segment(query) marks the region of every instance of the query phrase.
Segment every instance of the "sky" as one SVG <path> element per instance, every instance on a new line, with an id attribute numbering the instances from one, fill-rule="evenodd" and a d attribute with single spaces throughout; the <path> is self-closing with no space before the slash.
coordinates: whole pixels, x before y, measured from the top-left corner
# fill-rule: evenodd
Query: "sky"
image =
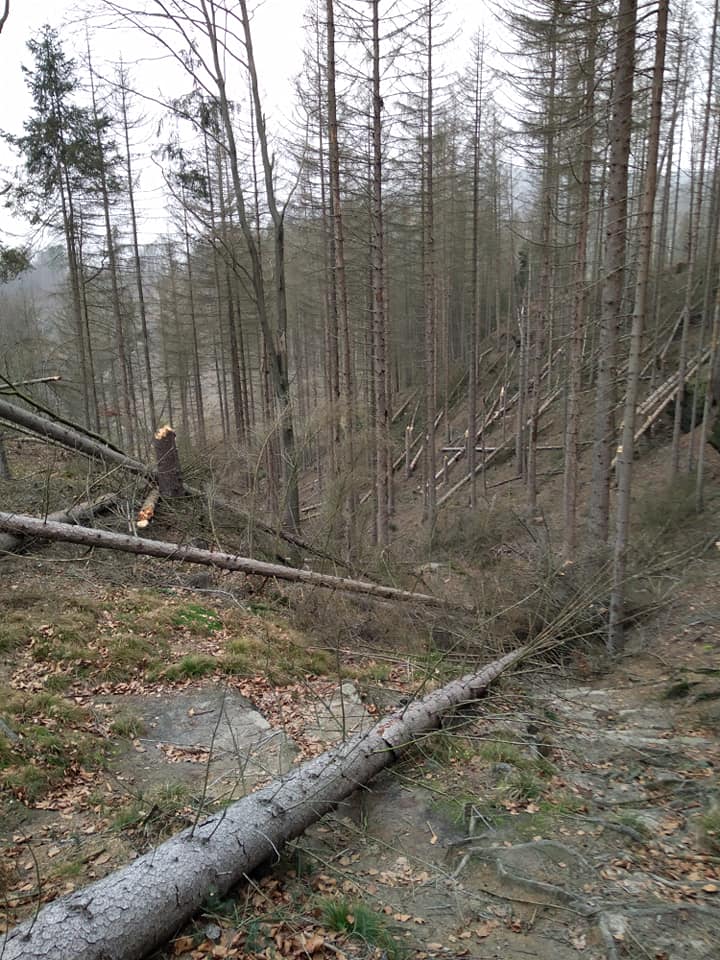
<path id="1" fill-rule="evenodd" d="M 74 54 L 82 50 L 85 42 L 86 10 L 103 6 L 96 0 L 10 0 L 10 15 L 0 37 L 0 130 L 19 135 L 31 103 L 20 64 L 30 65 L 31 59 L 26 43 L 47 23 L 60 28 L 66 51 Z M 287 128 L 293 108 L 294 80 L 302 68 L 306 0 L 264 0 L 254 5 L 252 29 L 264 106 L 270 131 Z M 94 67 L 101 75 L 108 64 L 122 59 L 131 67 L 139 89 L 151 96 L 166 96 L 187 89 L 180 68 L 158 57 L 157 48 L 137 31 L 126 29 L 91 31 L 91 47 Z M 136 167 L 144 172 L 139 200 L 143 218 L 143 239 L 149 240 L 163 233 L 166 221 L 161 176 L 148 156 L 157 142 L 152 123 L 136 134 Z M 483 14 L 484 0 L 449 0 L 452 23 L 464 58 L 471 33 L 478 27 Z M 0 240 L 8 244 L 21 244 L 29 237 L 29 225 L 6 210 L 0 208 Z M 11 180 L 18 161 L 5 143 L 0 143 L 0 184 Z M 33 237 L 34 244 L 41 247 L 45 237 Z M 153 107 L 138 105 L 151 117 Z"/>

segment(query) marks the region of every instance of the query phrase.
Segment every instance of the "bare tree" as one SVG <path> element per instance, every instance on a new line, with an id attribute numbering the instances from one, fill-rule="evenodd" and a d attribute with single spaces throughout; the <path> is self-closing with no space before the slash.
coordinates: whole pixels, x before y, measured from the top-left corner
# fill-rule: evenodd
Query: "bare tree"
<path id="1" fill-rule="evenodd" d="M 590 521 L 592 535 L 598 543 L 606 543 L 608 538 L 611 447 L 613 432 L 618 333 L 623 307 L 627 231 L 628 177 L 635 67 L 636 0 L 620 0 L 616 21 L 615 59 L 609 138 L 610 142 L 607 207 L 605 218 L 605 253 L 600 335 L 596 390 Z"/>

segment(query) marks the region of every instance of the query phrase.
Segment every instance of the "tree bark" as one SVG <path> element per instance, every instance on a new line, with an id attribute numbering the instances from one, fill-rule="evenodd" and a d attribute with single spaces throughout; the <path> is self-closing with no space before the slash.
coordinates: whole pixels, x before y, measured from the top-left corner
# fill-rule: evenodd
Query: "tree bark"
<path id="1" fill-rule="evenodd" d="M 153 479 L 154 472 L 145 465 L 104 443 L 63 424 L 46 419 L 8 402 L 0 397 L 0 418 L 16 424 L 58 443 L 65 447 L 82 453 L 95 459 L 121 466 L 149 479 Z"/>
<path id="2" fill-rule="evenodd" d="M 24 427 L 32 432 L 48 438 L 71 450 L 75 450 L 102 462 L 114 463 L 133 473 L 153 482 L 158 482 L 157 471 L 113 448 L 74 429 L 35 415 L 0 398 L 0 418 Z M 251 517 L 233 502 L 214 493 L 210 493 L 207 498 L 214 504 L 248 519 L 254 526 L 273 537 L 278 537 L 306 552 L 326 559 L 341 566 L 348 566 L 343 562 L 314 547 L 298 536 L 289 531 L 278 529 Z M 191 496 L 204 497 L 203 491 L 186 485 L 184 490 Z"/>
<path id="3" fill-rule="evenodd" d="M 612 113 L 610 125 L 610 164 L 608 178 L 608 199 L 606 219 L 605 277 L 603 282 L 600 345 L 596 391 L 594 440 L 590 513 L 591 533 L 598 543 L 606 543 L 608 538 L 609 516 L 610 468 L 618 337 L 623 297 L 626 251 L 628 194 L 628 176 L 634 83 L 637 0 L 621 0 L 617 16 L 616 43 Z"/>
<path id="4" fill-rule="evenodd" d="M 19 514 L 0 512 L 0 529 L 22 536 L 34 536 L 47 540 L 74 543 L 182 562 L 195 563 L 267 578 L 272 578 L 377 597 L 381 599 L 408 601 L 430 606 L 459 608 L 459 604 L 449 604 L 444 600 L 436 597 L 354 579 L 344 578 L 228 554 L 206 550 L 175 543 L 145 539 L 60 522 L 48 521 Z"/>
<path id="5" fill-rule="evenodd" d="M 47 515 L 46 520 L 55 523 L 76 524 L 86 521 L 99 514 L 111 510 L 120 500 L 120 494 L 107 494 L 93 501 L 85 502 L 76 505 Z M 23 547 L 25 538 L 21 535 L 0 535 L 0 556 L 4 553 L 15 553 Z"/>
<path id="6" fill-rule="evenodd" d="M 255 120 L 262 160 L 267 202 L 274 229 L 276 330 L 267 345 L 273 365 L 275 390 L 281 418 L 282 464 L 286 488 L 284 513 L 287 526 L 297 534 L 300 529 L 300 513 L 298 465 L 295 441 L 287 352 L 287 324 L 288 320 L 285 261 L 285 212 L 278 207 L 274 182 L 274 159 L 270 155 L 261 101 L 248 12 L 246 0 L 240 0 L 240 19 L 242 24 Z"/>
<path id="7" fill-rule="evenodd" d="M 355 385 L 350 328 L 346 270 L 345 240 L 340 179 L 340 160 L 337 111 L 334 0 L 326 0 L 327 60 L 327 84 L 329 172 L 334 251 L 333 282 L 339 332 L 343 340 L 344 407 L 345 419 L 346 469 L 349 481 L 347 500 L 345 504 L 348 555 L 350 555 L 355 545 L 356 495 L 351 478 L 355 468 Z"/>
<path id="8" fill-rule="evenodd" d="M 184 490 L 176 441 L 176 435 L 172 427 L 165 425 L 154 434 L 153 442 L 157 463 L 157 475 L 160 494 L 165 497 L 178 497 L 184 495 Z"/>
<path id="9" fill-rule="evenodd" d="M 488 686 L 502 673 L 521 661 L 528 651 L 522 647 L 487 665 L 483 670 L 457 680 L 380 721 L 368 733 L 357 735 L 278 780 L 179 834 L 118 871 L 45 907 L 33 918 L 0 937 L 0 953 L 4 960 L 136 960 L 167 941 L 200 907 L 212 890 L 220 897 L 278 851 L 283 844 L 297 836 L 399 757 L 404 748 L 438 727 L 446 711 L 484 696 Z"/>
<path id="10" fill-rule="evenodd" d="M 382 186 L 382 103 L 380 77 L 380 59 L 379 0 L 372 0 L 372 27 L 373 153 L 372 252 L 372 285 L 373 301 L 374 361 L 373 379 L 375 404 L 376 485 L 376 529 L 377 541 L 380 546 L 386 546 L 389 541 L 389 484 L 392 477 L 389 462 L 389 417 L 386 368 L 387 360 L 387 309 L 385 285 L 385 253 Z"/>
<path id="11" fill-rule="evenodd" d="M 640 242 L 628 368 L 623 435 L 618 452 L 618 486 L 613 564 L 613 580 L 609 606 L 609 621 L 607 643 L 608 652 L 612 654 L 623 645 L 623 632 L 625 581 L 629 535 L 630 503 L 634 449 L 634 429 L 640 376 L 642 341 L 647 306 L 652 244 L 652 236 L 657 180 L 657 171 L 669 0 L 661 0 L 658 4 L 655 56 L 652 85 L 647 164 L 640 217 Z"/>
<path id="12" fill-rule="evenodd" d="M 157 505 L 160 499 L 160 490 L 157 488 L 152 488 L 143 502 L 138 514 L 136 526 L 140 529 L 144 529 L 148 527 L 154 518 Z"/>

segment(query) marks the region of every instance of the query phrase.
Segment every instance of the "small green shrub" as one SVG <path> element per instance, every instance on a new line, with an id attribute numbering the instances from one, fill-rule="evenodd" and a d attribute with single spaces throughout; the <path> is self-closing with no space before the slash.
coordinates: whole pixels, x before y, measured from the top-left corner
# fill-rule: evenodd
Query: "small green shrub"
<path id="1" fill-rule="evenodd" d="M 520 769 L 516 771 L 501 783 L 499 787 L 499 792 L 512 802 L 526 802 L 540 799 L 544 793 L 544 786 L 532 771 Z"/>

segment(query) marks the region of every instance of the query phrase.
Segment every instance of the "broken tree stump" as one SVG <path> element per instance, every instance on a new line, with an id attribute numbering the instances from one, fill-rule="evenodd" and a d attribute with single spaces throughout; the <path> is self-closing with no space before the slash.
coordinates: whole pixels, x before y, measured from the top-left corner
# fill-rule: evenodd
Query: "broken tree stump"
<path id="1" fill-rule="evenodd" d="M 154 436 L 153 441 L 157 465 L 157 472 L 159 491 L 159 496 L 171 498 L 183 496 L 185 494 L 176 442 L 176 433 L 170 425 L 164 425 L 158 429 Z"/>

